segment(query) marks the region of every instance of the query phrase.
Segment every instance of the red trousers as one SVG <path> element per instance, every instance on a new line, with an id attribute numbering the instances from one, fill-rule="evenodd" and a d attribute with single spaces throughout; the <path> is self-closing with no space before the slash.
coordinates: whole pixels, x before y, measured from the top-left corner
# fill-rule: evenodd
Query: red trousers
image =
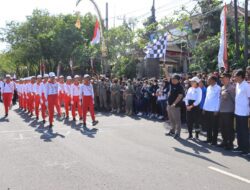
<path id="1" fill-rule="evenodd" d="M 46 105 L 46 101 L 44 93 L 42 93 L 42 98 L 41 96 L 42 102 L 41 107 L 42 113 L 42 117 L 44 121 L 46 118 L 46 112 L 47 108 Z"/>
<path id="2" fill-rule="evenodd" d="M 95 117 L 94 108 L 93 100 L 92 96 L 83 96 L 83 122 L 86 123 L 86 118 L 88 110 L 89 110 L 91 115 L 92 121 L 95 121 Z"/>
<path id="3" fill-rule="evenodd" d="M 36 117 L 39 117 L 39 113 L 40 99 L 40 95 L 35 95 L 35 111 Z"/>
<path id="4" fill-rule="evenodd" d="M 78 113 L 80 118 L 82 118 L 82 108 L 80 104 L 80 101 L 79 96 L 73 96 L 73 100 L 71 101 L 73 101 L 72 110 L 72 115 L 74 119 L 76 116 L 76 107 L 78 109 Z"/>
<path id="5" fill-rule="evenodd" d="M 3 95 L 3 101 L 5 109 L 5 114 L 8 114 L 9 108 L 10 107 L 13 95 L 12 93 L 3 93 L 2 97 Z"/>
<path id="6" fill-rule="evenodd" d="M 20 94 L 18 95 L 19 107 L 19 108 L 23 108 L 23 96 L 24 95 Z"/>
<path id="7" fill-rule="evenodd" d="M 53 124 L 54 116 L 54 108 L 57 107 L 58 103 L 58 94 L 54 94 L 52 95 L 48 95 L 48 106 L 49 118 L 49 122 L 51 126 Z"/>
<path id="8" fill-rule="evenodd" d="M 59 92 L 58 103 L 59 101 L 59 106 L 62 106 L 64 102 L 64 100 L 65 94 L 61 92 Z"/>
<path id="9" fill-rule="evenodd" d="M 27 94 L 25 92 L 23 95 L 23 107 L 26 112 L 27 109 Z"/>
<path id="10" fill-rule="evenodd" d="M 71 97 L 65 94 L 64 97 L 64 101 L 65 111 L 67 118 L 69 115 L 69 110 L 71 99 Z"/>
<path id="11" fill-rule="evenodd" d="M 35 99 L 34 95 L 32 93 L 28 93 L 28 111 L 31 113 L 33 113 L 34 109 Z"/>

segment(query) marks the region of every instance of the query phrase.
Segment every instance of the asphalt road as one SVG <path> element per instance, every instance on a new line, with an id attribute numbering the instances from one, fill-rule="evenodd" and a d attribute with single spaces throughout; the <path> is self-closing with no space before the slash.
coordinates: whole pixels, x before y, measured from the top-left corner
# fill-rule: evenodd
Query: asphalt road
<path id="1" fill-rule="evenodd" d="M 185 189 L 196 190 L 210 189 L 217 190 L 250 190 L 250 158 L 240 157 L 234 153 L 223 151 L 219 148 L 206 145 L 199 141 L 175 140 L 165 135 L 167 125 L 156 121 L 118 116 L 97 114 L 97 118 L 100 123 L 96 126 L 97 130 L 84 131 L 79 123 L 56 121 L 54 129 L 52 133 L 47 132 L 47 128 L 43 127 L 42 123 L 29 118 L 24 113 L 19 112 L 15 106 L 11 111 L 8 119 L 0 118 L 0 190 L 107 190 L 161 190 L 172 189 L 181 190 Z M 182 139 L 188 137 L 185 128 L 182 132 Z M 3 116 L 3 105 L 0 105 L 0 112 Z"/>

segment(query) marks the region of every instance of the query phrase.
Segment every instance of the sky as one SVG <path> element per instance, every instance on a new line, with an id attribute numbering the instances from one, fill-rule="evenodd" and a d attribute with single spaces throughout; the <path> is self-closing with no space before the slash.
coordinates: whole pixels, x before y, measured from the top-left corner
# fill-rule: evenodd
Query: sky
<path id="1" fill-rule="evenodd" d="M 88 12 L 95 14 L 96 12 L 89 0 L 83 0 L 76 8 L 76 0 L 1 0 L 0 13 L 0 28 L 5 27 L 6 22 L 12 21 L 12 20 L 20 22 L 25 21 L 27 15 L 31 15 L 34 9 L 44 9 L 48 10 L 51 14 L 70 13 L 74 13 L 78 11 L 83 15 Z M 128 18 L 138 18 L 139 22 L 142 22 L 146 17 L 150 15 L 150 8 L 151 10 L 153 0 L 95 0 L 100 8 L 103 18 L 105 15 L 105 3 L 108 2 L 109 4 L 109 26 L 115 26 L 119 25 L 122 21 L 124 14 Z M 155 0 L 156 4 L 156 17 L 159 19 L 165 16 L 171 15 L 174 10 L 178 9 L 181 5 L 185 5 L 188 7 L 192 7 L 195 3 L 191 0 Z M 0 42 L 0 52 L 6 48 L 6 44 Z M 231 0 L 223 0 L 226 2 L 231 2 Z"/>

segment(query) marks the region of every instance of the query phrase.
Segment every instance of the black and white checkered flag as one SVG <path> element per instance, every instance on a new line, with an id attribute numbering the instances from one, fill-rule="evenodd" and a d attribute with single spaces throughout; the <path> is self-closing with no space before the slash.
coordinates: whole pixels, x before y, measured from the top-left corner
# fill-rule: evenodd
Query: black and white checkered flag
<path id="1" fill-rule="evenodd" d="M 167 33 L 165 33 L 164 36 L 160 36 L 158 39 L 153 42 L 153 44 L 148 44 L 146 47 L 144 52 L 146 53 L 145 59 L 150 58 L 160 58 L 164 57 L 166 52 L 167 46 Z"/>

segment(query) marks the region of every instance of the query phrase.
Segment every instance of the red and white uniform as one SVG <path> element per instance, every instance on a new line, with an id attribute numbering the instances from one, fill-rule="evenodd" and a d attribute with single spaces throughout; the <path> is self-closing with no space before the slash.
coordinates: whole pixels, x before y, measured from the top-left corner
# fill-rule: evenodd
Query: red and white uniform
<path id="1" fill-rule="evenodd" d="M 35 99 L 35 113 L 37 118 L 39 118 L 39 111 L 40 103 L 41 95 L 40 97 L 41 91 L 41 84 L 42 83 L 39 82 L 35 83 L 34 87 Z"/>
<path id="2" fill-rule="evenodd" d="M 60 83 L 62 82 L 58 83 L 59 89 L 58 87 L 59 95 L 59 106 L 60 106 L 64 103 L 65 89 L 64 90 L 65 83 L 64 82 Z"/>
<path id="3" fill-rule="evenodd" d="M 69 110 L 71 99 L 71 83 L 65 83 L 64 86 L 64 93 L 65 91 L 64 96 L 64 102 L 66 117 L 69 117 Z"/>
<path id="4" fill-rule="evenodd" d="M 28 104 L 28 106 L 29 104 L 28 109 L 31 114 L 33 114 L 35 102 L 35 92 L 34 87 L 35 83 L 30 82 L 27 87 L 28 95 L 29 99 Z"/>
<path id="5" fill-rule="evenodd" d="M 5 114 L 8 114 L 9 108 L 11 104 L 12 98 L 14 93 L 14 89 L 15 87 L 13 82 L 4 82 L 3 84 L 2 82 L 1 92 L 2 96 L 5 109 Z"/>
<path id="6" fill-rule="evenodd" d="M 86 83 L 82 85 L 81 88 L 80 92 L 83 104 L 83 122 L 86 123 L 86 116 L 89 109 L 91 115 L 92 121 L 95 121 L 94 104 L 94 92 L 92 84 L 88 83 Z"/>
<path id="7" fill-rule="evenodd" d="M 46 86 L 45 95 L 45 97 L 48 103 L 49 120 L 50 125 L 54 124 L 53 123 L 54 115 L 54 107 L 58 108 L 57 107 L 58 103 L 58 90 L 59 86 L 58 83 L 54 82 L 55 83 L 49 82 L 48 82 Z M 58 109 L 57 112 L 58 110 L 58 114 L 61 118 L 61 114 Z"/>
<path id="8" fill-rule="evenodd" d="M 46 118 L 46 112 L 47 108 L 45 95 L 47 90 L 47 86 L 48 82 L 43 81 L 40 85 L 40 101 L 41 105 L 42 117 L 44 121 Z"/>
<path id="9" fill-rule="evenodd" d="M 71 94 L 72 110 L 72 117 L 75 118 L 76 116 L 76 108 L 78 111 L 79 117 L 82 118 L 82 108 L 80 98 L 80 86 L 81 86 L 79 82 L 74 82 L 71 86 Z"/>

